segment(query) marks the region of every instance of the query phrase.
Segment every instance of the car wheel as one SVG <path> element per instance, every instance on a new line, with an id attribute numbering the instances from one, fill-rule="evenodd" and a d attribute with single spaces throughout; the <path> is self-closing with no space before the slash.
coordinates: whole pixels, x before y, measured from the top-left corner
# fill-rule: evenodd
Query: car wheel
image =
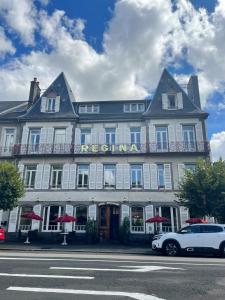
<path id="1" fill-rule="evenodd" d="M 223 243 L 220 247 L 220 255 L 221 257 L 225 257 L 225 243 Z"/>
<path id="2" fill-rule="evenodd" d="M 174 241 L 169 241 L 167 242 L 166 242 L 163 248 L 165 254 L 169 256 L 176 256 L 178 255 L 180 251 L 178 243 L 177 243 Z"/>

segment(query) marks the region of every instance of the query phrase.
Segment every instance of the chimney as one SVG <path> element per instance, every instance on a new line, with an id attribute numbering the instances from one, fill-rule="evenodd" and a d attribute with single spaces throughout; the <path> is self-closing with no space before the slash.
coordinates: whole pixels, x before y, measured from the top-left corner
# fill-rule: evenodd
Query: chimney
<path id="1" fill-rule="evenodd" d="M 198 77 L 196 75 L 192 75 L 189 80 L 188 84 L 187 85 L 187 92 L 189 97 L 192 101 L 197 107 L 201 108 L 200 96 L 199 92 Z"/>
<path id="2" fill-rule="evenodd" d="M 40 94 L 41 90 L 39 86 L 39 81 L 38 83 L 37 78 L 34 78 L 32 82 L 31 80 L 30 88 L 28 104 L 28 108 L 32 106 L 40 96 Z"/>

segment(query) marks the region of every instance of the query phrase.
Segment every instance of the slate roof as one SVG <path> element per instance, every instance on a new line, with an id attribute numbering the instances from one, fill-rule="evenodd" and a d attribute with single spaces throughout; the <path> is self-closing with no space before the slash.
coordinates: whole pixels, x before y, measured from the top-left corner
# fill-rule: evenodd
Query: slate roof
<path id="1" fill-rule="evenodd" d="M 147 110 L 143 115 L 146 117 L 160 117 L 191 116 L 197 115 L 201 116 L 201 115 L 206 117 L 208 114 L 195 105 L 193 102 L 184 91 L 176 81 L 166 69 L 164 69 L 154 96 Z M 167 93 L 169 92 L 173 92 L 177 93 L 182 92 L 183 100 L 183 109 L 177 110 L 166 110 L 162 108 L 162 95 L 163 93 Z"/>
<path id="2" fill-rule="evenodd" d="M 16 119 L 20 116 L 24 114 L 26 111 L 28 101 L 0 101 L 0 119 L 7 120 L 12 119 Z"/>
<path id="3" fill-rule="evenodd" d="M 59 74 L 59 75 L 43 94 L 28 110 L 21 118 L 21 119 L 26 120 L 53 120 L 58 119 L 56 120 L 65 119 L 74 119 L 79 117 L 75 114 L 74 108 L 72 102 L 75 101 L 72 91 L 69 85 L 63 72 Z M 55 93 L 58 96 L 60 96 L 60 108 L 59 112 L 51 113 L 47 113 L 41 112 L 41 99 L 51 93 Z"/>

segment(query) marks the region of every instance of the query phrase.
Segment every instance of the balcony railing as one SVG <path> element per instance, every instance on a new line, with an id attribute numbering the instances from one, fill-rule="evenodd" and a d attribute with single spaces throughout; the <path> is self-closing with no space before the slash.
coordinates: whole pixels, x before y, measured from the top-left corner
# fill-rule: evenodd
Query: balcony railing
<path id="1" fill-rule="evenodd" d="M 122 154 L 161 153 L 209 153 L 210 149 L 209 142 L 205 141 L 206 142 L 172 142 L 161 144 L 156 143 L 142 144 L 127 144 L 111 145 L 101 144 L 85 145 L 63 144 L 38 144 L 32 145 L 16 144 L 13 148 L 12 155 L 44 155 L 42 154 L 71 155 L 73 154 L 78 155 L 85 155 L 112 154 Z M 0 153 L 2 153 L 1 148 Z"/>

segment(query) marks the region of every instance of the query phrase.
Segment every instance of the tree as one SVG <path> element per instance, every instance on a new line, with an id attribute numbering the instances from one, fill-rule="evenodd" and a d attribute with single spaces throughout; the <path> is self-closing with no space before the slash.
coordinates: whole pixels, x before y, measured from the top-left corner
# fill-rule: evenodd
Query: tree
<path id="1" fill-rule="evenodd" d="M 202 160 L 198 161 L 195 171 L 185 170 L 185 174 L 179 185 L 179 192 L 175 194 L 178 198 L 178 203 L 183 206 L 189 208 L 191 214 L 195 217 L 213 216 L 216 217 L 219 222 L 223 222 L 225 219 L 225 162 L 221 158 L 219 161 L 211 163 L 209 160 Z"/>
<path id="2" fill-rule="evenodd" d="M 10 210 L 17 206 L 18 204 L 18 199 L 24 195 L 24 187 L 23 182 L 17 169 L 15 165 L 11 163 L 7 162 L 1 162 L 0 165 L 0 209 L 6 210 Z"/>

